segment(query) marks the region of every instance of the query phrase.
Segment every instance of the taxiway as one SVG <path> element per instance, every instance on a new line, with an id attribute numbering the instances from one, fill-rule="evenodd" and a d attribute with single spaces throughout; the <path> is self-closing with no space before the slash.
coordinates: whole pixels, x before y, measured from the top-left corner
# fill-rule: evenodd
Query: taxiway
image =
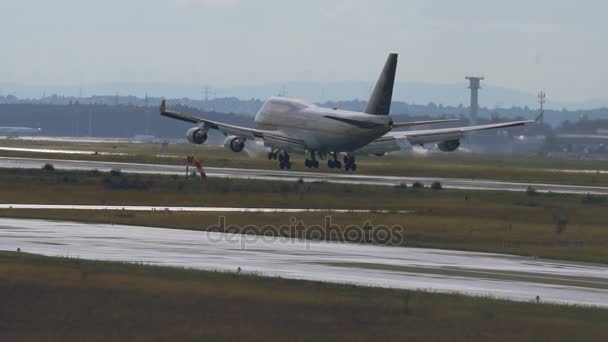
<path id="1" fill-rule="evenodd" d="M 239 267 L 245 272 L 288 278 L 395 288 L 414 289 L 495 297 L 521 301 L 530 301 L 538 295 L 543 302 L 576 304 L 608 307 L 608 266 L 604 265 L 548 260 L 509 255 L 429 249 L 323 242 L 285 238 L 130 226 L 15 219 L 0 219 L 0 250 L 15 250 L 52 256 L 74 257 L 97 260 L 110 260 L 233 272 Z"/>

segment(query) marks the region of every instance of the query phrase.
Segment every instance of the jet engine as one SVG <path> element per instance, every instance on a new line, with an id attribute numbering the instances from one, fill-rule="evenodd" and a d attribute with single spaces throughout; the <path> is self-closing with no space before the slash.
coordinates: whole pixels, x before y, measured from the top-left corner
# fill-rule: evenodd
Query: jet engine
<path id="1" fill-rule="evenodd" d="M 451 152 L 457 149 L 460 145 L 460 142 L 457 138 L 456 140 L 452 140 L 444 141 L 440 143 L 437 145 L 439 149 L 440 150 L 444 152 Z"/>
<path id="2" fill-rule="evenodd" d="M 186 136 L 188 141 L 193 144 L 202 144 L 206 141 L 208 136 L 206 132 L 202 129 L 198 127 L 193 127 L 187 131 Z"/>
<path id="3" fill-rule="evenodd" d="M 240 152 L 244 149 L 245 145 L 245 140 L 241 138 L 234 136 L 229 136 L 225 139 L 224 143 L 224 147 L 234 152 Z"/>

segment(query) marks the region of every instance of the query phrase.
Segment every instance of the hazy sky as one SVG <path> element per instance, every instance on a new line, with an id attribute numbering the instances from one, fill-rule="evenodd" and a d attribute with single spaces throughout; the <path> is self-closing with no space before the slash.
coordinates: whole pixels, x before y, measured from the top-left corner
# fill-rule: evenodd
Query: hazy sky
<path id="1" fill-rule="evenodd" d="M 208 84 L 219 87 L 304 80 L 375 80 L 388 52 L 400 52 L 399 82 L 462 83 L 466 73 L 484 72 L 491 84 L 533 92 L 541 88 L 564 101 L 580 101 L 592 98 L 606 98 L 608 39 L 608 0 L 374 0 L 46 0 L 0 0 L 0 42 L 0 83 L 53 84 L 83 84 L 122 81 Z"/>

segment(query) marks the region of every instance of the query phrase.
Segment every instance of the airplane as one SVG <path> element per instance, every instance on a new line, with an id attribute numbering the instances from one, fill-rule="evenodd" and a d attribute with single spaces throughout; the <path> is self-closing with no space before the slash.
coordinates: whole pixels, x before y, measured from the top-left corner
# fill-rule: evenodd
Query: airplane
<path id="1" fill-rule="evenodd" d="M 521 126 L 535 121 L 527 120 L 462 127 L 404 131 L 391 131 L 399 128 L 457 121 L 459 119 L 450 119 L 408 122 L 394 122 L 389 114 L 390 110 L 398 57 L 397 53 L 390 53 L 387 59 L 364 112 L 357 112 L 323 107 L 298 99 L 282 97 L 269 97 L 255 116 L 255 128 L 241 127 L 196 117 L 167 109 L 165 100 L 161 101 L 160 115 L 197 125 L 187 130 L 186 137 L 189 142 L 195 144 L 205 144 L 210 129 L 220 130 L 226 137 L 224 146 L 235 153 L 243 151 L 246 140 L 262 140 L 264 145 L 269 148 L 268 159 L 278 160 L 280 169 L 291 169 L 290 153 L 306 153 L 305 166 L 309 168 L 319 168 L 319 159 L 327 159 L 327 166 L 332 169 L 342 169 L 342 163 L 338 158 L 344 153 L 343 163 L 346 171 L 356 171 L 357 167 L 355 155 L 360 153 L 382 155 L 388 152 L 399 150 L 404 142 L 413 145 L 436 143 L 441 151 L 455 151 L 460 145 L 460 140 L 466 132 Z"/>
<path id="2" fill-rule="evenodd" d="M 0 127 L 0 135 L 12 137 L 22 136 L 25 135 L 31 135 L 38 134 L 42 132 L 42 128 L 20 127 Z"/>

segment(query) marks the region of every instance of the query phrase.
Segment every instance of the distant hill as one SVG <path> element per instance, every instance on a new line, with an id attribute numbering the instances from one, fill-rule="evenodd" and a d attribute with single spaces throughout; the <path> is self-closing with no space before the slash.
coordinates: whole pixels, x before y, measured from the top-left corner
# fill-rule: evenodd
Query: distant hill
<path id="1" fill-rule="evenodd" d="M 219 88 L 209 88 L 207 94 L 209 98 L 220 98 L 235 97 L 242 100 L 263 99 L 273 95 L 283 94 L 304 99 L 313 102 L 367 100 L 374 82 L 358 81 L 339 81 L 337 82 L 290 82 L 283 84 L 274 84 Z M 116 94 L 123 96 L 132 95 L 142 98 L 147 94 L 154 97 L 203 99 L 205 84 L 202 80 L 200 85 L 192 84 L 132 83 L 110 83 L 78 86 L 38 86 L 14 84 L 0 84 L 1 95 L 13 94 L 20 98 L 38 98 L 55 94 L 78 97 L 81 93 L 85 96 L 100 95 L 112 96 Z M 396 83 L 393 100 L 415 104 L 426 105 L 432 103 L 448 106 L 469 105 L 469 91 L 464 78 L 462 83 L 446 84 L 416 83 Z M 485 82 L 480 93 L 480 105 L 487 108 L 536 107 L 536 95 L 516 90 L 495 86 Z M 596 99 L 581 103 L 567 103 L 551 98 L 549 93 L 547 108 L 558 109 L 566 108 L 571 110 L 600 108 L 608 106 L 608 100 Z"/>

